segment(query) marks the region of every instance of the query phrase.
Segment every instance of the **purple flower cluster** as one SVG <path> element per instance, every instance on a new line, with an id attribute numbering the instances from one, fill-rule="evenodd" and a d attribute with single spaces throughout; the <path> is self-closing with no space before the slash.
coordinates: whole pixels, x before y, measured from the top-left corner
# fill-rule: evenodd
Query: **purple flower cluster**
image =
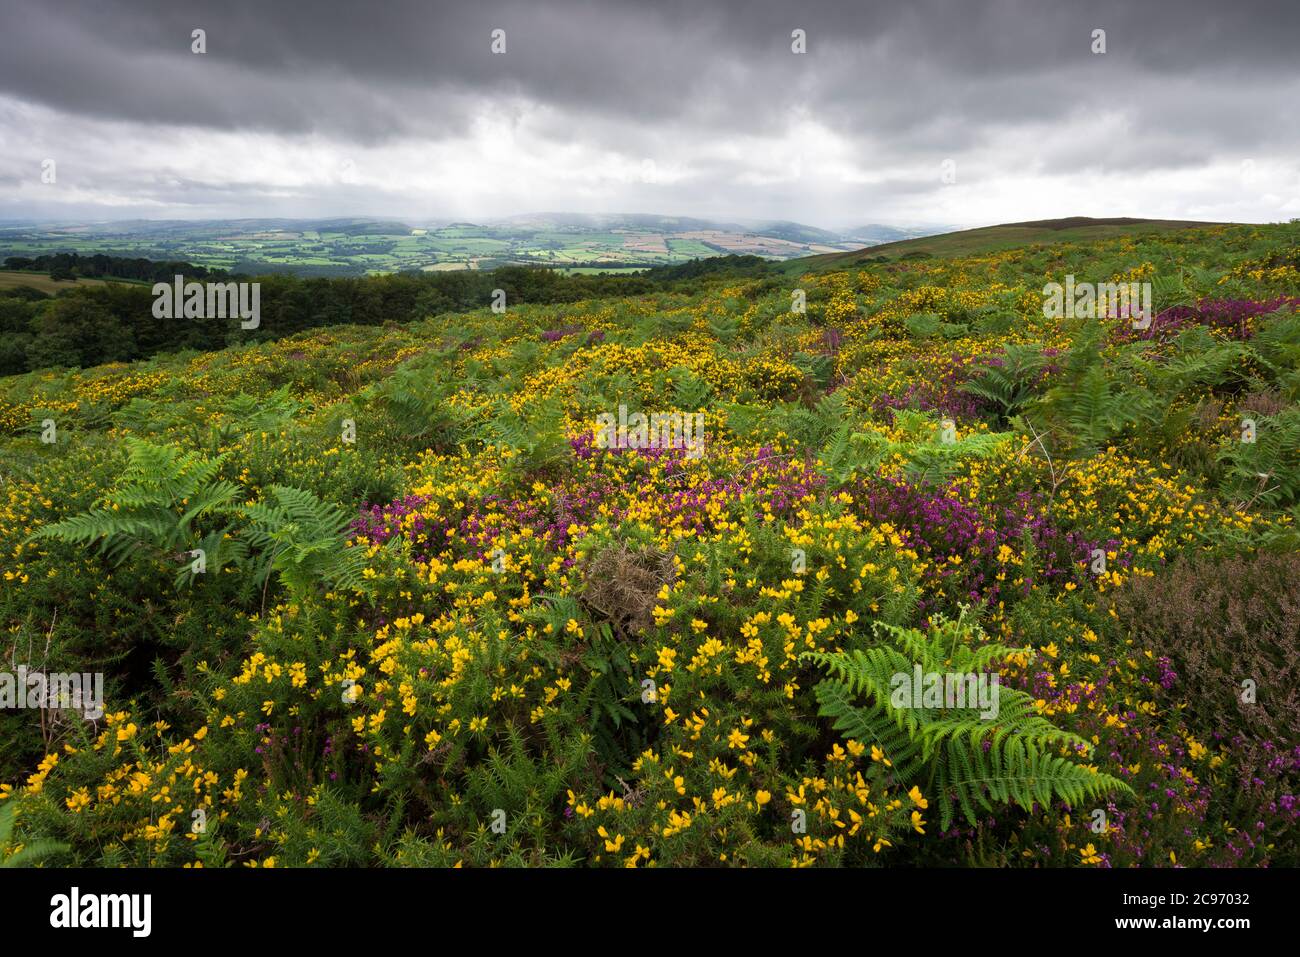
<path id="1" fill-rule="evenodd" d="M 759 514 L 789 515 L 803 499 L 821 489 L 827 481 L 823 475 L 801 462 L 775 455 L 770 447 L 762 447 L 754 459 L 732 475 L 711 479 L 673 493 L 669 503 L 669 513 L 682 519 L 682 525 L 697 534 L 703 534 L 714 530 L 714 504 L 748 502 L 747 512 Z"/>
<path id="2" fill-rule="evenodd" d="M 350 525 L 352 536 L 360 537 L 373 544 L 382 544 L 401 532 L 402 523 L 407 515 L 414 513 L 413 532 L 418 538 L 426 538 L 431 531 L 445 531 L 445 525 L 430 521 L 418 512 L 429 501 L 428 496 L 413 495 L 382 505 L 374 505 L 363 507 L 359 515 Z"/>
<path id="3" fill-rule="evenodd" d="M 385 504 L 365 507 L 351 525 L 353 534 L 377 545 L 403 534 L 411 540 L 417 560 L 426 561 L 454 544 L 481 558 L 490 552 L 498 536 L 527 528 L 553 553 L 563 552 L 571 540 L 570 527 L 587 527 L 603 516 L 618 523 L 628 510 L 617 503 L 632 482 L 634 501 L 655 495 L 666 499 L 666 512 L 698 535 L 715 530 L 720 512 L 731 516 L 739 503 L 760 514 L 791 515 L 800 501 L 825 485 L 825 478 L 811 466 L 774 453 L 770 446 L 760 449 L 754 459 L 729 474 L 686 485 L 685 449 L 598 449 L 591 435 L 585 434 L 570 440 L 575 456 L 592 464 L 588 474 L 560 481 L 545 501 L 492 494 L 467 502 L 461 516 L 431 517 L 423 513 L 429 497 L 413 495 Z M 632 456 L 634 466 L 643 460 L 647 470 L 629 475 L 601 470 L 601 455 L 624 464 Z M 655 476 L 648 471 L 651 464 L 659 466 Z"/>
<path id="4" fill-rule="evenodd" d="M 836 327 L 827 327 L 823 329 L 822 342 L 822 353 L 828 355 L 833 355 L 838 353 L 842 346 L 844 338 L 844 334 L 842 330 Z"/>
<path id="5" fill-rule="evenodd" d="M 527 527 L 553 551 L 562 551 L 569 542 L 569 526 L 587 524 L 595 519 L 600 505 L 616 489 L 606 476 L 594 475 L 586 486 L 578 487 L 567 484 L 557 489 L 549 508 L 494 494 L 467 503 L 465 513 L 458 519 L 429 518 L 420 511 L 428 501 L 428 496 L 408 496 L 390 503 L 366 507 L 352 525 L 353 533 L 375 544 L 382 544 L 397 535 L 408 534 L 418 560 L 427 561 L 455 542 L 460 542 L 467 551 L 480 557 L 489 553 L 498 535 Z M 409 532 L 403 531 L 403 521 L 412 514 Z"/>
<path id="6" fill-rule="evenodd" d="M 956 390 L 947 390 L 935 383 L 922 382 L 908 384 L 902 392 L 885 392 L 875 398 L 871 405 L 871 411 L 878 418 L 886 418 L 886 412 L 890 410 L 915 409 L 922 411 L 936 411 L 943 414 L 965 419 L 977 417 L 981 409 L 981 402 L 975 397 Z"/>
<path id="7" fill-rule="evenodd" d="M 555 329 L 546 330 L 540 333 L 540 340 L 546 342 L 556 342 L 561 340 L 566 337 L 578 334 L 583 331 L 582 327 L 573 325 L 559 327 Z"/>
<path id="8" fill-rule="evenodd" d="M 1300 297 L 1278 297 L 1261 301 L 1233 299 L 1202 299 L 1196 306 L 1184 305 L 1171 307 L 1153 317 L 1149 328 L 1139 331 L 1136 337 L 1146 340 L 1167 341 L 1189 326 L 1200 325 L 1223 332 L 1236 341 L 1245 341 L 1253 337 L 1256 330 L 1250 321 L 1286 306 L 1300 307 Z"/>
<path id="9" fill-rule="evenodd" d="M 938 373 L 929 373 L 909 382 L 901 392 L 886 391 L 875 398 L 871 407 L 873 414 L 883 418 L 888 410 L 915 408 L 921 411 L 937 411 L 943 414 L 965 419 L 976 418 L 982 410 L 981 401 L 976 397 L 963 391 L 961 387 L 969 378 L 979 358 L 954 352 Z"/>
<path id="10" fill-rule="evenodd" d="M 1028 594 L 1038 578 L 1045 581 L 1068 580 L 1083 573 L 1093 547 L 1103 547 L 1055 525 L 1042 510 L 1036 497 L 1028 491 L 1017 494 L 1012 504 L 987 515 L 946 488 L 877 477 L 861 481 L 854 497 L 864 516 L 876 524 L 888 523 L 896 528 L 906 544 L 931 564 L 930 575 L 956 585 L 962 600 L 993 604 L 1005 597 L 1010 582 L 1022 574 L 1019 566 L 1008 568 L 997 560 L 1003 544 L 1021 553 L 1027 540 L 1033 544 L 1035 569 L 1020 586 L 1022 594 Z M 1112 551 L 1118 543 L 1109 541 L 1104 547 Z M 961 560 L 955 565 L 948 560 L 955 556 Z"/>

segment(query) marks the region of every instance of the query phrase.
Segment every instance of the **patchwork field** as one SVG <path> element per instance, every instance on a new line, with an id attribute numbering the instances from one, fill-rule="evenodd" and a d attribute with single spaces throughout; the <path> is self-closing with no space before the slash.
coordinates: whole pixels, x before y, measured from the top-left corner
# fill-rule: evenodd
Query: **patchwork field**
<path id="1" fill-rule="evenodd" d="M 551 267 L 647 267 L 733 253 L 784 259 L 835 249 L 859 249 L 863 241 L 794 224 L 773 224 L 774 236 L 732 225 L 703 229 L 705 221 L 654 217 L 558 217 L 529 217 L 482 225 L 463 223 L 417 226 L 390 221 L 360 220 L 310 221 L 245 221 L 186 223 L 138 222 L 88 225 L 0 226 L 0 258 L 69 252 L 184 261 L 207 267 L 250 273 L 289 271 L 304 275 L 350 275 L 391 273 L 406 270 L 486 269 L 507 265 L 539 265 Z"/>

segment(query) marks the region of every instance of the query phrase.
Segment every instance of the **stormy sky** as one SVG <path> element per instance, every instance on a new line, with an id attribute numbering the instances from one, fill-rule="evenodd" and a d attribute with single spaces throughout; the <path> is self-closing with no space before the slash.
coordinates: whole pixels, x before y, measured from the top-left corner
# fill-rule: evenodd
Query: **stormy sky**
<path id="1" fill-rule="evenodd" d="M 537 211 L 644 212 L 729 219 L 786 219 L 833 228 L 876 222 L 974 225 L 1071 215 L 1127 215 L 1260 222 L 1300 217 L 1300 2 L 1252 0 L 953 0 L 769 2 L 765 0 L 439 2 L 435 0 L 222 0 L 208 3 L 105 0 L 0 0 L 0 218 L 76 219 L 379 215 L 416 221 L 489 218 Z M 193 53 L 195 29 L 206 31 L 206 53 Z M 805 31 L 806 53 L 792 52 L 794 30 Z M 494 30 L 504 30 L 505 53 L 492 52 Z M 55 182 L 41 182 L 46 160 L 54 160 Z M 1105 30 L 1105 53 L 1094 53 L 1096 30 Z"/>

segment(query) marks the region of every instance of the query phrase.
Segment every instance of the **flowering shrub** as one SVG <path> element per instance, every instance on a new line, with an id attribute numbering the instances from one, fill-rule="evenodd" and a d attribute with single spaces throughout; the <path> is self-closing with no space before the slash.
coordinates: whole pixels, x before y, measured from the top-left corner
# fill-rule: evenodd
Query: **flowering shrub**
<path id="1" fill-rule="evenodd" d="M 1098 867 L 1297 864 L 1296 615 L 1294 422 L 1300 367 L 1294 292 L 1276 246 L 1297 241 L 1295 225 L 1163 234 L 948 260 L 918 258 L 799 277 L 809 309 L 793 313 L 787 280 L 705 277 L 653 295 L 450 315 L 404 326 L 336 327 L 202 355 L 0 380 L 0 706 L 0 802 L 7 824 L 0 858 L 103 866 L 769 866 L 931 864 Z M 1046 320 L 1042 311 L 1043 269 L 1129 282 L 1190 273 L 1199 285 L 1141 332 L 1119 320 Z M 965 675 L 1006 688 L 1002 716 L 893 702 L 886 663 Z M 103 672 L 107 707 L 94 721 L 59 703 L 21 707 L 2 679 L 20 666 L 31 672 Z M 620 410 L 701 415 L 704 442 L 598 442 L 599 422 Z M 996 759 L 1026 771 L 1012 779 L 962 773 Z"/>

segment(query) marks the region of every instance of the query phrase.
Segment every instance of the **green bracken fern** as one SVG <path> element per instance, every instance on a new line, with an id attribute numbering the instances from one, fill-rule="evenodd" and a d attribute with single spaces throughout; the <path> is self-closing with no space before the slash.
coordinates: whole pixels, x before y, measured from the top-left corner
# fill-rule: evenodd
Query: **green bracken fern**
<path id="1" fill-rule="evenodd" d="M 976 825 L 978 809 L 993 810 L 994 802 L 1016 804 L 1028 811 L 1061 800 L 1073 806 L 1118 791 L 1131 791 L 1123 782 L 1068 759 L 1067 753 L 1087 753 L 1091 746 L 1079 736 L 1059 728 L 1038 713 L 1031 697 L 1022 691 L 999 685 L 996 715 L 986 718 L 977 702 L 964 702 L 968 707 L 896 707 L 892 699 L 895 675 L 911 677 L 917 664 L 927 673 L 981 674 L 1021 650 L 993 643 L 979 643 L 980 630 L 960 620 L 941 620 L 928 633 L 878 623 L 874 633 L 885 641 L 870 648 L 830 653 L 810 652 L 803 655 L 830 674 L 813 689 L 823 715 L 847 738 L 877 745 L 888 756 L 901 783 L 923 782 L 923 792 L 938 794 L 942 829 L 948 829 L 958 807 L 969 824 Z"/>

